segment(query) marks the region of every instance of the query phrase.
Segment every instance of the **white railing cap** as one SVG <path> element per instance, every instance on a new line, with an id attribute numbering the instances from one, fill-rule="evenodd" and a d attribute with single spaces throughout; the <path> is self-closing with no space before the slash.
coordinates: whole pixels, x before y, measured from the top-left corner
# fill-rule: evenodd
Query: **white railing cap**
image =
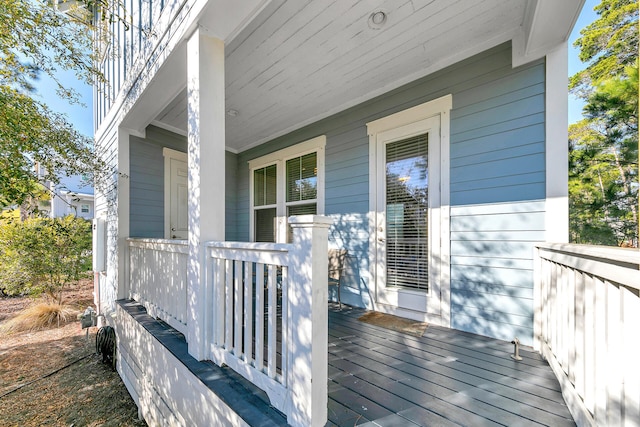
<path id="1" fill-rule="evenodd" d="M 288 218 L 288 223 L 293 227 L 302 227 L 311 225 L 324 226 L 329 226 L 333 224 L 333 219 L 326 216 L 318 215 L 300 215 L 298 216 L 292 216 Z"/>
<path id="2" fill-rule="evenodd" d="M 631 264 L 636 264 L 640 265 L 640 252 L 638 249 L 580 244 L 556 243 L 542 243 L 535 246 L 540 249 L 579 255 L 594 258 L 600 258 L 604 260 L 614 261 Z"/>

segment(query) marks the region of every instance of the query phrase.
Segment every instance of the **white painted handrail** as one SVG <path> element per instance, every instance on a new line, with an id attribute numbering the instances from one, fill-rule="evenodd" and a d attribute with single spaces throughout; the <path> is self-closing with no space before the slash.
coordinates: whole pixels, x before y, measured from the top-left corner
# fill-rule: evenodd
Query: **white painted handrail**
<path id="1" fill-rule="evenodd" d="M 187 287 L 186 283 L 188 246 L 186 241 L 182 240 L 154 239 L 143 239 L 127 238 L 129 249 L 129 271 L 130 297 L 143 305 L 151 316 L 159 318 L 182 333 L 186 335 L 187 331 Z"/>
<path id="2" fill-rule="evenodd" d="M 207 346 L 211 360 L 219 365 L 226 364 L 265 391 L 269 397 L 271 404 L 286 415 L 288 424 L 294 426 L 324 426 L 327 420 L 327 344 L 328 336 L 327 303 L 328 227 L 331 222 L 328 218 L 316 216 L 289 217 L 289 223 L 293 229 L 294 244 L 215 242 L 206 244 L 208 286 L 212 291 L 213 313 L 205 315 L 210 320 Z"/>
<path id="3" fill-rule="evenodd" d="M 640 426 L 640 324 L 640 251 L 628 249 L 565 244 L 546 244 L 537 247 L 535 265 L 536 271 L 534 295 L 535 314 L 534 323 L 534 345 L 549 362 L 560 382 L 567 403 L 578 426 Z"/>

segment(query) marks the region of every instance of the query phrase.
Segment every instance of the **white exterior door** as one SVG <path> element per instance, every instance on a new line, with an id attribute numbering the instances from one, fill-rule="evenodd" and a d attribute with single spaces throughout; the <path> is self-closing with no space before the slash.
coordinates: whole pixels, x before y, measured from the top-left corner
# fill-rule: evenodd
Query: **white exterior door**
<path id="1" fill-rule="evenodd" d="M 372 278 L 375 283 L 376 309 L 406 317 L 446 324 L 448 317 L 448 296 L 442 293 L 448 291 L 448 206 L 443 207 L 443 189 L 448 187 L 448 138 L 443 138 L 442 126 L 443 114 L 440 110 L 432 111 L 423 105 L 368 124 L 369 128 L 371 162 L 370 166 L 372 222 L 371 238 Z M 444 189 L 446 201 L 449 192 Z M 447 307 L 443 308 L 443 301 L 447 302 Z"/>
<path id="2" fill-rule="evenodd" d="M 176 151 L 165 148 L 163 151 L 165 158 L 165 238 L 176 239 L 188 239 L 188 169 L 186 153 Z"/>

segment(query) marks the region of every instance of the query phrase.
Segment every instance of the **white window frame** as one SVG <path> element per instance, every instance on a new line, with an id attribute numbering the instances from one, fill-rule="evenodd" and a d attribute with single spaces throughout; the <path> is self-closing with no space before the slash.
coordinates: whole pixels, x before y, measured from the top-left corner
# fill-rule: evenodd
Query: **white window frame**
<path id="1" fill-rule="evenodd" d="M 369 137 L 369 197 L 370 211 L 369 220 L 370 238 L 369 247 L 370 269 L 369 273 L 375 288 L 376 308 L 381 311 L 427 321 L 444 326 L 450 327 L 450 153 L 450 111 L 452 107 L 452 96 L 450 94 L 366 124 Z M 381 273 L 383 270 L 378 259 L 378 230 L 384 230 L 383 213 L 378 211 L 379 205 L 379 191 L 383 191 L 384 185 L 380 171 L 384 169 L 383 159 L 380 154 L 380 149 L 388 142 L 427 132 L 430 120 L 435 119 L 439 120 L 440 139 L 437 144 L 439 164 L 434 166 L 438 171 L 440 182 L 437 205 L 429 208 L 430 236 L 430 280 L 428 293 L 409 289 L 395 290 L 387 289 Z M 416 297 L 421 293 L 427 295 L 426 310 L 422 315 L 420 312 L 399 308 L 401 293 L 407 298 Z M 393 293 L 398 294 L 396 302 L 392 303 Z M 433 265 L 431 260 L 437 260 L 437 266 Z M 432 276 L 434 266 L 437 273 Z"/>
<path id="2" fill-rule="evenodd" d="M 317 156 L 317 184 L 316 205 L 317 215 L 324 215 L 325 207 L 325 156 L 326 136 L 322 135 L 317 137 L 255 159 L 249 161 L 249 179 L 250 217 L 250 241 L 255 242 L 255 213 L 256 207 L 254 203 L 254 171 L 272 165 L 276 165 L 276 205 L 259 206 L 259 208 L 275 207 L 277 220 L 276 235 L 276 243 L 287 243 L 287 224 L 286 213 L 288 205 L 305 204 L 301 202 L 286 202 L 286 161 L 315 152 Z"/>

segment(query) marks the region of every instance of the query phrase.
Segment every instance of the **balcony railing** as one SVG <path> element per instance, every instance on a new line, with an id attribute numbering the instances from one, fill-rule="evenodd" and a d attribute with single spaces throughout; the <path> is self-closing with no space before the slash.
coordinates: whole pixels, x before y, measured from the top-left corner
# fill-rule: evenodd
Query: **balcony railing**
<path id="1" fill-rule="evenodd" d="M 129 238 L 128 242 L 129 246 L 129 271 L 130 297 L 143 305 L 151 316 L 161 319 L 177 330 L 186 335 L 187 331 L 187 262 L 188 246 L 186 241 L 157 239 L 137 239 Z"/>
<path id="2" fill-rule="evenodd" d="M 640 426 L 640 336 L 638 332 L 640 325 L 640 252 L 634 250 L 563 244 L 548 244 L 537 247 L 535 291 L 534 295 L 535 313 L 535 346 L 549 362 L 561 384 L 566 401 L 578 425 L 625 426 Z"/>

